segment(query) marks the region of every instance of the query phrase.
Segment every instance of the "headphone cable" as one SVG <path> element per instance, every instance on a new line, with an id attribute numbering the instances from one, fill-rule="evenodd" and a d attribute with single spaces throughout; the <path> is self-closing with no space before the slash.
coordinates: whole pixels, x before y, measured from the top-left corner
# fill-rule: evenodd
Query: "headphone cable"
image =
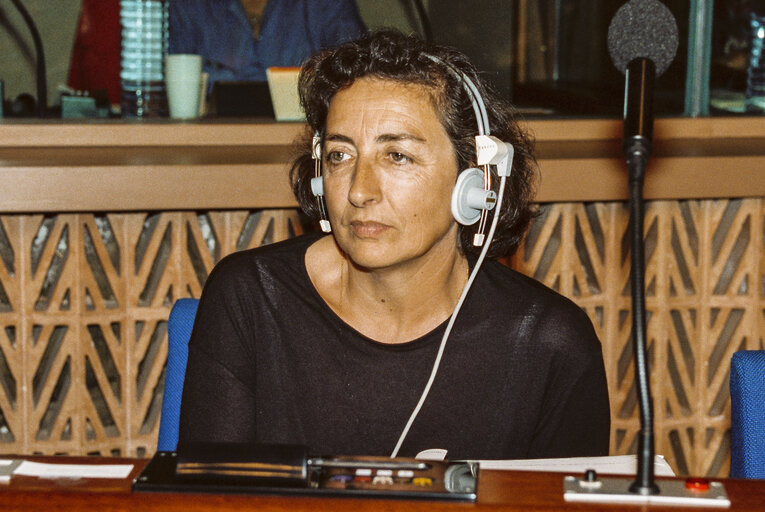
<path id="1" fill-rule="evenodd" d="M 465 285 L 455 308 L 451 315 L 439 347 L 430 376 L 421 396 L 400 436 L 396 445 L 390 456 L 392 458 L 396 457 L 427 397 L 434 381 L 439 368 L 444 350 L 457 316 L 462 306 L 482 264 L 485 258 L 494 235 L 499 218 L 507 177 L 508 176 L 502 175 L 500 182 L 497 204 L 487 238 L 487 240 Z"/>

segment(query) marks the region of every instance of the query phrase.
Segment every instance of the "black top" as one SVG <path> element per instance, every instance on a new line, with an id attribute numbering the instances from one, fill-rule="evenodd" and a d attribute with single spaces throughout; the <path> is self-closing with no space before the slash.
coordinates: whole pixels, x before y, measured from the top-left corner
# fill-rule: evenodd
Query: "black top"
<path id="1" fill-rule="evenodd" d="M 383 344 L 367 338 L 342 321 L 321 298 L 309 279 L 304 260 L 307 248 L 322 235 L 312 234 L 227 256 L 214 268 L 205 285 L 191 338 L 180 420 L 180 442 L 205 441 L 304 444 L 312 454 L 390 455 L 429 377 L 446 323 L 421 338 L 402 344 Z M 399 454 L 410 457 L 427 448 L 446 448 L 450 459 L 502 459 L 608 455 L 610 419 L 605 373 L 600 344 L 586 314 L 572 302 L 539 283 L 496 262 L 485 261 L 450 335 L 435 383 Z"/>

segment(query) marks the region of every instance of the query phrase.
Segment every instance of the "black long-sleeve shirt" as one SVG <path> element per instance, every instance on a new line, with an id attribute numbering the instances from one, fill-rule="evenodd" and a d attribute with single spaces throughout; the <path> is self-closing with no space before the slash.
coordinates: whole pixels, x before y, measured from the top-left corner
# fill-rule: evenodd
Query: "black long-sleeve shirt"
<path id="1" fill-rule="evenodd" d="M 392 345 L 375 342 L 344 323 L 323 301 L 311 283 L 304 262 L 306 250 L 319 236 L 309 235 L 228 256 L 216 266 L 205 285 L 189 347 L 189 356 L 181 408 L 180 441 L 250 442 L 304 444 L 312 454 L 390 455 L 427 381 L 446 323 L 413 342 Z M 429 448 L 446 448 L 450 459 L 505 459 L 608 455 L 610 414 L 601 346 L 585 313 L 573 303 L 537 282 L 498 263 L 487 261 L 480 271 L 449 338 L 438 374 L 428 397 L 399 453 L 407 457 Z"/>

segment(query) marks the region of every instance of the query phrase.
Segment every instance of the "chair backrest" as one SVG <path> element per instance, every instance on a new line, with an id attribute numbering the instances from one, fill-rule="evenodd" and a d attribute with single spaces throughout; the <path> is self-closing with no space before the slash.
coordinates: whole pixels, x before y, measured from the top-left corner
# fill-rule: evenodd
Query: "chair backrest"
<path id="1" fill-rule="evenodd" d="M 198 305 L 198 299 L 185 298 L 176 300 L 171 310 L 168 322 L 168 352 L 157 449 L 159 451 L 173 451 L 177 448 L 178 438 L 180 407 L 186 368 L 188 351 L 188 342 L 191 334 Z"/>
<path id="2" fill-rule="evenodd" d="M 748 478 L 765 479 L 765 350 L 736 351 L 731 360 L 730 388 L 731 400 L 731 467 L 730 476 L 734 478 Z"/>

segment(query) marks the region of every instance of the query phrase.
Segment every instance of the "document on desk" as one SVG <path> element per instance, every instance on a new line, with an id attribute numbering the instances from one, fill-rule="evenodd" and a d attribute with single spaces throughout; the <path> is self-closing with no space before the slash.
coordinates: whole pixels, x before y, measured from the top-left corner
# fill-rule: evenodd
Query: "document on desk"
<path id="1" fill-rule="evenodd" d="M 41 463 L 29 461 L 24 461 L 13 471 L 13 475 L 33 476 L 43 478 L 103 478 L 122 479 L 128 477 L 134 466 L 131 464 L 73 464 Z"/>
<path id="2" fill-rule="evenodd" d="M 0 483 L 8 483 L 15 469 L 20 465 L 22 461 L 17 459 L 0 459 Z"/>
<path id="3" fill-rule="evenodd" d="M 586 457 L 580 457 L 549 459 L 507 460 L 482 460 L 478 462 L 481 469 L 499 470 L 542 471 L 572 473 L 584 473 L 587 469 L 592 469 L 601 474 L 626 475 L 635 475 L 637 468 L 637 455 L 622 455 L 620 456 Z M 675 476 L 674 472 L 662 455 L 656 455 L 654 461 L 654 471 L 656 476 Z"/>

